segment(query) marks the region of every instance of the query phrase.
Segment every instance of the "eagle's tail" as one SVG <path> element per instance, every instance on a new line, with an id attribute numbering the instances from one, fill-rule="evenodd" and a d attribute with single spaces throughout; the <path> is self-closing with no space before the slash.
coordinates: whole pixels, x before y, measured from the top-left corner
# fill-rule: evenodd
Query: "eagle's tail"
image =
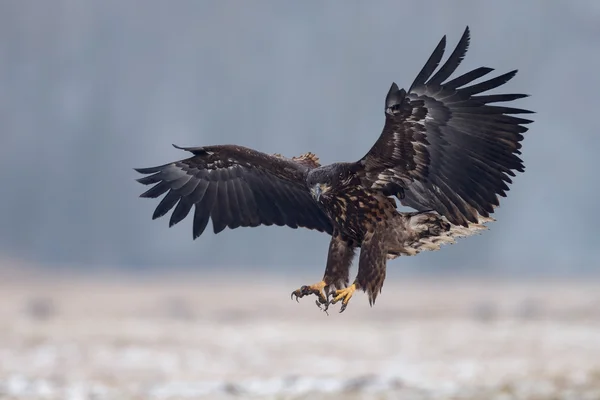
<path id="1" fill-rule="evenodd" d="M 496 220 L 490 217 L 479 217 L 478 223 L 470 223 L 467 227 L 452 224 L 444 217 L 433 211 L 426 212 L 402 213 L 398 214 L 398 222 L 395 228 L 396 235 L 395 248 L 388 252 L 388 259 L 392 259 L 402 255 L 415 255 L 423 251 L 428 250 L 432 251 L 439 250 L 443 244 L 451 244 L 455 242 L 457 238 L 469 236 L 480 233 L 488 229 L 485 224 Z"/>

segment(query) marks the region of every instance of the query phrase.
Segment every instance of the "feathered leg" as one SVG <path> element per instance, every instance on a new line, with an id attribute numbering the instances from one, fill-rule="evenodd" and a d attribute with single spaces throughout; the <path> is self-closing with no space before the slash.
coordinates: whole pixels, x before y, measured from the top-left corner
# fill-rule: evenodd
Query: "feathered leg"
<path id="1" fill-rule="evenodd" d="M 342 288 L 348 285 L 350 267 L 355 254 L 356 247 L 344 239 L 338 234 L 334 233 L 330 243 L 326 268 L 322 281 L 312 285 L 305 285 L 298 289 L 292 292 L 291 297 L 298 299 L 307 295 L 314 294 L 318 296 L 317 305 L 328 305 L 328 296 L 331 289 L 335 289 Z"/>
<path id="2" fill-rule="evenodd" d="M 359 260 L 359 267 L 357 276 L 353 284 L 344 289 L 338 290 L 334 293 L 331 305 L 341 301 L 342 303 L 340 313 L 345 310 L 352 296 L 356 290 L 362 290 L 368 293 L 370 305 L 373 305 L 378 295 L 381 291 L 386 274 L 387 253 L 382 235 L 380 229 L 366 234 L 361 249 Z"/>

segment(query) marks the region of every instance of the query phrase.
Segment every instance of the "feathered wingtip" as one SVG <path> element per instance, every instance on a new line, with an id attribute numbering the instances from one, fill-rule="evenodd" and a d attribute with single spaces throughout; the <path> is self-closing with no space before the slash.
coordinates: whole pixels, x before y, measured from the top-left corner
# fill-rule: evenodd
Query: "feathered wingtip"
<path id="1" fill-rule="evenodd" d="M 409 92 L 426 84 L 440 84 L 452 74 L 461 63 L 465 56 L 469 46 L 470 40 L 470 30 L 467 25 L 456 47 L 450 56 L 444 64 L 432 78 L 431 76 L 439 65 L 445 52 L 446 44 L 446 35 L 444 35 L 417 76 L 410 87 Z"/>

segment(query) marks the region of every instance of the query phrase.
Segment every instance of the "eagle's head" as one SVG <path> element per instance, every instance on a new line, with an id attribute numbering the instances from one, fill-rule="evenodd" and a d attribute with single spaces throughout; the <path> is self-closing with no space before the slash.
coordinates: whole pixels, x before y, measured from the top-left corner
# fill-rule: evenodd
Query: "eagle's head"
<path id="1" fill-rule="evenodd" d="M 350 174 L 351 174 L 348 168 L 342 163 L 337 163 L 313 169 L 309 173 L 307 177 L 307 184 L 313 198 L 317 201 L 327 200 L 331 194 L 333 189 L 339 188 L 348 183 Z"/>
<path id="2" fill-rule="evenodd" d="M 316 201 L 320 201 L 321 200 L 321 196 L 324 196 L 324 198 L 328 198 L 328 193 L 331 189 L 331 185 L 329 183 L 325 182 L 319 182 L 310 186 L 310 188 L 311 194 Z"/>

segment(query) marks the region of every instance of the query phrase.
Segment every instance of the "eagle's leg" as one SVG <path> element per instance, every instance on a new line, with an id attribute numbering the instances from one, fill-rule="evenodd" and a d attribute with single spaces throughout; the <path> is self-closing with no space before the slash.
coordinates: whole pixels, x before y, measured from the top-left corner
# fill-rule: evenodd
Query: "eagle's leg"
<path id="1" fill-rule="evenodd" d="M 374 305 L 377 296 L 381 291 L 386 274 L 386 269 L 387 253 L 382 235 L 378 230 L 367 233 L 361 247 L 358 272 L 357 276 L 353 284 L 344 289 L 338 290 L 334 293 L 330 304 L 334 304 L 340 301 L 342 302 L 340 313 L 344 311 L 355 291 L 362 290 L 368 293 L 370 306 Z"/>
<path id="2" fill-rule="evenodd" d="M 326 310 L 328 306 L 329 302 L 328 298 L 332 290 L 346 286 L 349 281 L 349 271 L 355 252 L 356 247 L 348 241 L 343 239 L 339 234 L 334 233 L 330 243 L 326 268 L 323 278 L 320 282 L 312 285 L 305 285 L 298 289 L 292 292 L 291 297 L 298 299 L 308 295 L 314 294 L 318 296 L 317 305 L 319 306 L 324 305 Z"/>

